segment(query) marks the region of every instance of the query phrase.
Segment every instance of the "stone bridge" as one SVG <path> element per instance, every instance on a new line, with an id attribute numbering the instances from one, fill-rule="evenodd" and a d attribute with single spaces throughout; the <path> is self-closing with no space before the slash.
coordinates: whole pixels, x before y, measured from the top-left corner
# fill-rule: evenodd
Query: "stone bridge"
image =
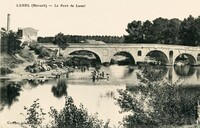
<path id="1" fill-rule="evenodd" d="M 159 54 L 161 58 L 166 60 L 166 65 L 174 65 L 176 58 L 181 55 L 187 56 L 189 60 L 191 65 L 200 65 L 200 47 L 183 46 L 175 45 L 154 44 L 153 44 L 71 44 L 64 50 L 59 51 L 65 56 L 67 56 L 74 52 L 79 51 L 88 51 L 94 54 L 97 59 L 102 63 L 110 62 L 114 55 L 118 53 L 125 53 L 131 55 L 134 60 L 135 65 L 139 62 L 144 62 L 147 55 L 148 57 L 149 53 L 155 52 L 155 54 Z"/>

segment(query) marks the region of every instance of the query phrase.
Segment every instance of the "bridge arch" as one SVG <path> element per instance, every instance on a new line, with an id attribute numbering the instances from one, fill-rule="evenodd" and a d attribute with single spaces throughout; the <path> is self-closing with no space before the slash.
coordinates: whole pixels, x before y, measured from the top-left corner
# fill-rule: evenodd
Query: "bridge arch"
<path id="1" fill-rule="evenodd" d="M 191 76 L 195 73 L 196 69 L 192 66 L 188 65 L 180 66 L 174 65 L 174 69 L 176 74 L 179 76 L 183 77 L 187 77 Z"/>
<path id="2" fill-rule="evenodd" d="M 151 61 L 149 62 L 153 61 L 151 62 L 155 61 L 153 62 L 158 63 L 161 65 L 167 65 L 169 63 L 169 59 L 167 55 L 163 52 L 159 50 L 153 50 L 149 52 L 144 56 L 144 60 L 147 61 Z"/>
<path id="3" fill-rule="evenodd" d="M 126 62 L 126 66 L 127 64 L 130 65 L 135 65 L 136 62 L 134 58 L 130 52 L 126 51 L 121 51 L 114 53 L 111 57 L 110 64 L 112 64 L 112 60 L 116 57 L 114 56 L 122 56 L 127 57 L 123 59 L 126 60 L 125 64 Z M 118 64 L 119 64 L 119 63 L 118 62 Z"/>
<path id="4" fill-rule="evenodd" d="M 95 52 L 94 52 L 90 50 L 83 50 L 80 49 L 76 50 L 70 51 L 68 55 L 72 55 L 77 53 L 84 52 L 92 53 L 99 63 L 101 64 L 102 62 L 100 55 Z M 92 57 L 92 56 L 91 55 L 91 57 Z"/>
<path id="5" fill-rule="evenodd" d="M 181 53 L 183 54 L 179 54 L 176 56 L 175 57 L 174 63 L 176 64 L 178 61 L 186 61 L 184 62 L 190 65 L 195 65 L 197 61 L 196 60 L 194 56 L 188 53 Z"/>

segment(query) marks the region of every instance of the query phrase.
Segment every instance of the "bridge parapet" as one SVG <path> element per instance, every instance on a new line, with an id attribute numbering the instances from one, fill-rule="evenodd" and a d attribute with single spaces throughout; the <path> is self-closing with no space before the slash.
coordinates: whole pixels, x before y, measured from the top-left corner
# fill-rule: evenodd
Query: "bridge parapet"
<path id="1" fill-rule="evenodd" d="M 160 48 L 167 49 L 165 48 L 171 49 L 169 48 L 176 49 L 181 49 L 196 50 L 200 50 L 200 47 L 185 46 L 179 45 L 173 45 L 157 44 L 112 44 L 114 43 L 110 44 L 83 44 L 79 43 L 81 44 L 77 44 L 73 43 L 75 44 L 69 44 L 69 47 L 100 47 L 98 48 L 105 47 L 103 48 L 108 47 L 114 48 L 113 47 L 119 48 L 122 47 L 135 48 L 139 47 L 140 48 Z"/>

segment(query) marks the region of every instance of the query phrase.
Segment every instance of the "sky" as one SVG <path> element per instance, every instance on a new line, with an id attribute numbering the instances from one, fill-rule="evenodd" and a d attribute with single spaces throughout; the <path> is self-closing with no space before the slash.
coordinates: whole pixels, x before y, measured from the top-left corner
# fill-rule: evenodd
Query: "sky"
<path id="1" fill-rule="evenodd" d="M 32 27 L 38 30 L 38 36 L 54 36 L 60 32 L 71 35 L 105 35 L 120 36 L 127 35 L 126 29 L 128 24 L 134 20 L 138 20 L 143 21 L 149 20 L 151 21 L 159 17 L 168 18 L 168 19 L 175 18 L 182 20 L 190 15 L 194 17 L 200 16 L 200 0 L 0 0 L 0 27 L 6 27 L 7 23 L 7 16 L 8 12 L 11 15 L 10 20 L 10 27 L 13 31 L 17 31 L 18 28 Z M 32 7 L 31 8 L 32 4 L 36 4 L 43 5 L 43 4 L 52 5 L 52 7 Z M 30 7 L 17 7 L 20 4 L 29 4 Z M 85 6 L 83 7 L 76 7 L 76 4 Z M 68 7 L 61 7 L 60 4 L 64 5 L 68 5 Z M 54 7 L 55 4 L 59 6 L 59 7 Z M 74 5 L 74 7 L 70 7 L 70 5 Z"/>

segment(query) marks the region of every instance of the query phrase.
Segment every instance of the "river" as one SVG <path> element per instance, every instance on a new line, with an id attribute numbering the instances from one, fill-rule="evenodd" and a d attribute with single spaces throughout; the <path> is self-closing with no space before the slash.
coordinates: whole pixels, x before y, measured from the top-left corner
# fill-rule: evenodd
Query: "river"
<path id="1" fill-rule="evenodd" d="M 118 122 L 121 121 L 124 115 L 119 113 L 120 109 L 115 103 L 116 101 L 113 99 L 118 97 L 117 89 L 125 89 L 128 87 L 133 87 L 137 86 L 140 81 L 140 76 L 141 72 L 140 68 L 134 67 L 124 66 L 112 65 L 114 66 L 106 67 L 102 66 L 100 70 L 101 72 L 103 71 L 105 75 L 108 74 L 109 78 L 101 79 L 93 81 L 92 78 L 92 74 L 91 72 L 95 69 L 91 69 L 88 71 L 83 72 L 77 69 L 72 73 L 69 74 L 68 78 L 63 77 L 59 79 L 50 79 L 40 84 L 40 83 L 33 81 L 24 80 L 20 83 L 21 85 L 14 88 L 6 86 L 7 81 L 12 81 L 12 79 L 6 80 L 1 79 L 1 90 L 0 119 L 0 126 L 8 128 L 17 127 L 16 125 L 12 125 L 7 123 L 9 121 L 21 121 L 25 118 L 19 113 L 25 113 L 24 106 L 30 106 L 34 100 L 39 99 L 40 106 L 43 108 L 46 113 L 49 111 L 51 106 L 59 110 L 64 106 L 65 100 L 65 95 L 71 96 L 77 106 L 81 103 L 87 108 L 89 113 L 93 114 L 97 112 L 99 119 L 106 121 L 110 118 L 110 126 L 118 126 Z M 154 73 L 162 72 L 162 74 L 157 76 L 162 80 L 166 80 L 173 83 L 177 82 L 180 85 L 184 87 L 200 87 L 200 67 L 192 67 L 188 66 L 176 67 L 172 67 L 157 67 L 153 69 Z M 64 80 L 67 84 L 67 86 L 63 88 L 65 89 L 60 91 L 56 84 L 62 80 Z M 45 117 L 48 118 L 48 116 Z M 45 121 L 48 122 L 48 120 Z"/>

